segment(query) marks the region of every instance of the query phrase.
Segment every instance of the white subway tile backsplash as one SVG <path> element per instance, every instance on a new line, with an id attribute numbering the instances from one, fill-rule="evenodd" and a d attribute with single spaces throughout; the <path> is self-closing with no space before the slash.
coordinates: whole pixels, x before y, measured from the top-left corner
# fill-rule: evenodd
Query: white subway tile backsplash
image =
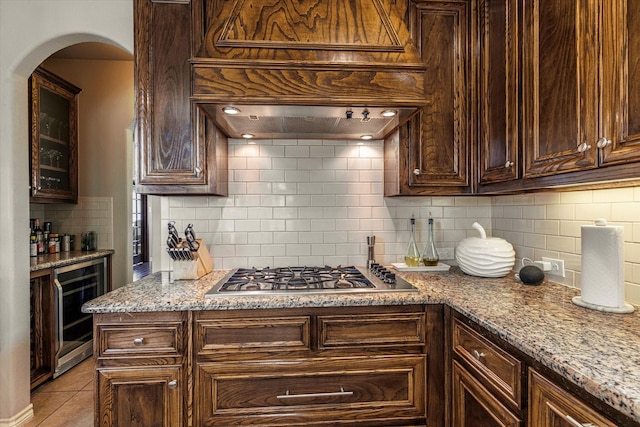
<path id="1" fill-rule="evenodd" d="M 625 226 L 625 266 L 626 294 L 631 302 L 640 304 L 640 187 L 563 193 L 556 192 L 486 197 L 383 197 L 383 141 L 371 141 L 361 146 L 359 141 L 307 140 L 263 140 L 250 144 L 243 140 L 232 140 L 229 147 L 230 197 L 175 196 L 164 197 L 161 211 L 163 231 L 167 221 L 174 220 L 182 229 L 191 222 L 210 248 L 216 269 L 255 266 L 364 264 L 366 260 L 366 235 L 376 235 L 376 259 L 387 264 L 402 260 L 409 237 L 409 218 L 413 212 L 417 219 L 420 248 L 426 235 L 426 220 L 430 211 L 435 219 L 437 247 L 454 247 L 464 238 L 478 235 L 471 225 L 475 220 L 483 225 L 489 235 L 500 236 L 512 241 L 518 258 L 549 256 L 564 259 L 568 275 L 562 283 L 579 287 L 580 267 L 580 226 L 601 216 L 613 223 Z M 104 212 L 109 200 L 85 200 L 81 199 L 80 210 L 66 206 L 56 209 L 47 207 L 47 213 L 73 224 L 92 224 L 109 234 L 110 218 Z M 162 269 L 170 269 L 170 260 L 160 260 Z M 80 213 L 83 208 L 96 213 Z M 109 240 L 99 238 L 99 245 Z"/>

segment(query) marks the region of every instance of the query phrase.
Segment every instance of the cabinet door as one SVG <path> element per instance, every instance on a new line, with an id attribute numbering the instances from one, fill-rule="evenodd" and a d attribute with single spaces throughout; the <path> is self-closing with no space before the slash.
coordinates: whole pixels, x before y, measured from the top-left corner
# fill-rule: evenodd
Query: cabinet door
<path id="1" fill-rule="evenodd" d="M 77 142 L 77 121 L 78 105 L 77 96 L 82 90 L 43 68 L 37 68 L 30 78 L 30 124 L 31 132 L 30 157 L 31 175 L 31 203 L 58 203 L 62 202 L 77 203 L 78 191 Z"/>
<path id="2" fill-rule="evenodd" d="M 599 65 L 598 50 L 598 5 L 602 3 L 594 0 L 532 0 L 524 2 L 523 19 L 523 109 L 524 177 L 528 178 L 596 168 L 596 144 L 598 137 L 598 69 Z"/>
<path id="3" fill-rule="evenodd" d="M 602 416 L 568 392 L 558 387 L 538 373 L 530 369 L 529 374 L 529 416 L 528 425 L 538 427 L 574 427 L 580 425 L 592 425 L 600 427 L 613 427 L 617 425 Z"/>
<path id="4" fill-rule="evenodd" d="M 486 389 L 466 370 L 454 360 L 452 374 L 452 427 L 517 427 L 523 425 L 522 421 L 505 407 L 502 403 Z M 529 424 L 538 427 L 542 426 L 538 424 Z"/>
<path id="5" fill-rule="evenodd" d="M 413 5 L 415 39 L 421 49 L 423 60 L 427 68 L 425 75 L 425 95 L 428 105 L 420 109 L 417 115 L 401 128 L 396 138 L 397 150 L 389 147 L 391 140 L 385 141 L 385 168 L 389 167 L 398 172 L 396 185 L 389 185 L 390 176 L 385 179 L 385 195 L 457 194 L 469 192 L 470 102 L 470 6 L 469 2 L 439 2 L 419 1 Z M 390 155 L 395 153 L 399 156 L 397 164 L 389 161 Z"/>
<path id="6" fill-rule="evenodd" d="M 157 194 L 227 194 L 226 137 L 213 124 L 202 109 L 190 100 L 191 53 L 190 49 L 191 13 L 190 3 L 182 0 L 167 0 L 160 2 L 149 0 L 136 0 L 134 12 L 135 46 L 136 139 L 138 153 L 137 190 L 142 193 Z"/>
<path id="7" fill-rule="evenodd" d="M 602 51 L 603 76 L 601 88 L 602 94 L 602 130 L 599 143 L 601 165 L 610 165 L 640 161 L 640 28 L 636 24 L 640 18 L 640 2 L 633 0 L 603 2 Z"/>
<path id="8" fill-rule="evenodd" d="M 30 347 L 31 385 L 32 389 L 53 377 L 55 366 L 55 331 L 54 302 L 51 269 L 31 273 L 30 284 Z"/>
<path id="9" fill-rule="evenodd" d="M 518 140 L 519 122 L 518 97 L 519 92 L 518 21 L 518 4 L 516 0 L 481 0 L 478 5 L 480 45 L 479 66 L 479 156 L 480 160 L 479 171 L 480 175 L 479 180 L 481 184 L 509 181 L 518 178 L 519 162 Z"/>
<path id="10" fill-rule="evenodd" d="M 95 425 L 103 427 L 144 427 L 148 426 L 161 427 L 183 426 L 182 411 L 182 393 L 186 393 L 186 388 L 182 384 L 182 368 L 175 366 L 153 367 L 110 369 L 98 369 L 97 380 L 98 393 L 101 398 L 95 418 Z"/>

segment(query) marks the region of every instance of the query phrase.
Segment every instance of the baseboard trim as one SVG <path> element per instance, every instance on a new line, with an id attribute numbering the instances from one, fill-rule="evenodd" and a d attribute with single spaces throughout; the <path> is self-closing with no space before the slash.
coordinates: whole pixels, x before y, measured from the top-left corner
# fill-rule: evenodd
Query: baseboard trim
<path id="1" fill-rule="evenodd" d="M 8 419 L 0 419 L 0 427 L 18 427 L 22 425 L 34 417 L 33 406 L 31 403 L 19 413 L 12 417 Z"/>

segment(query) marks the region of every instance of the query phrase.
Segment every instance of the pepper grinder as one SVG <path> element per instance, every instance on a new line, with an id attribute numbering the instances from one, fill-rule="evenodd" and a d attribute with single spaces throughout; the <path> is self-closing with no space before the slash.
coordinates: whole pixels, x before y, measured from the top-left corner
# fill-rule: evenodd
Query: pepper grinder
<path id="1" fill-rule="evenodd" d="M 371 236 L 367 236 L 368 254 L 367 266 L 369 269 L 374 262 L 375 264 L 374 253 L 375 237 L 376 236 L 372 235 Z"/>

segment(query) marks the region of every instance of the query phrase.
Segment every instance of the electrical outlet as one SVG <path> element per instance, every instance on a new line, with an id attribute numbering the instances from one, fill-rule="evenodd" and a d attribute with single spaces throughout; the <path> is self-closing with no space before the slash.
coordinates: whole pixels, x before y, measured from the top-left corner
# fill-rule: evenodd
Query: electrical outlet
<path id="1" fill-rule="evenodd" d="M 559 276 L 564 278 L 565 276 L 564 262 L 563 260 L 555 259 L 544 257 L 542 257 L 542 261 L 550 262 L 551 266 L 551 269 L 546 272 L 550 275 Z"/>
<path id="2" fill-rule="evenodd" d="M 441 260 L 451 260 L 455 259 L 454 254 L 455 256 L 454 248 L 452 247 L 446 247 L 444 248 L 437 248 L 437 251 L 439 256 Z"/>

